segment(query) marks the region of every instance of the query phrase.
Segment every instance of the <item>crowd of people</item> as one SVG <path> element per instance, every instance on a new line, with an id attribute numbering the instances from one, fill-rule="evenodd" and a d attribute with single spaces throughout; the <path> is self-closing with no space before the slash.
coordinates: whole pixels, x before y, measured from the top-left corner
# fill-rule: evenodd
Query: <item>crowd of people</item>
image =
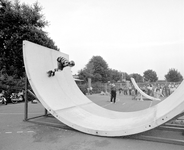
<path id="1" fill-rule="evenodd" d="M 164 84 L 145 84 L 141 86 L 140 84 L 140 89 L 148 95 L 156 98 L 167 97 L 175 91 L 179 85 L 179 83 L 168 83 Z M 130 95 L 135 96 L 139 95 L 139 93 L 136 88 L 132 85 L 128 85 L 130 86 L 124 86 L 123 88 L 119 88 L 119 94 Z"/>
<path id="2" fill-rule="evenodd" d="M 140 89 L 148 95 L 157 98 L 165 98 L 172 94 L 177 88 L 179 85 L 179 83 L 162 83 L 164 84 L 148 83 L 150 84 L 145 84 L 139 85 Z M 123 95 L 129 95 L 133 97 L 133 99 L 135 99 L 141 95 L 133 85 L 134 84 L 130 84 L 127 86 L 118 87 L 113 83 L 114 84 L 110 84 L 110 102 L 116 103 L 116 94 Z M 108 93 L 109 92 L 103 92 L 102 90 L 101 95 L 104 95 Z"/>

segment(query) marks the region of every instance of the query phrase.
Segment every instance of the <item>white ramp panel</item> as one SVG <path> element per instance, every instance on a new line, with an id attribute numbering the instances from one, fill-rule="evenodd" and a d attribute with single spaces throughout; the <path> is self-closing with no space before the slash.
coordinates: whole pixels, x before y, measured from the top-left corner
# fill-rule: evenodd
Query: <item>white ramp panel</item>
<path id="1" fill-rule="evenodd" d="M 59 120 L 69 126 L 82 132 L 95 135 L 106 136 L 122 136 L 134 134 L 142 132 L 151 129 L 160 125 L 164 123 L 177 115 L 183 111 L 184 105 L 184 83 L 182 83 L 178 89 L 169 97 L 157 105 L 143 110 L 132 112 L 119 112 L 106 109 L 99 106 L 95 104 L 84 95 L 77 86 L 72 76 L 71 71 L 69 67 L 64 68 L 64 70 L 56 73 L 56 75 L 52 77 L 48 77 L 46 72 L 49 70 L 52 70 L 57 67 L 57 57 L 62 56 L 68 58 L 68 55 L 27 41 L 23 41 L 23 49 L 24 61 L 27 75 L 30 83 L 36 95 L 45 108 L 54 116 Z"/>
<path id="2" fill-rule="evenodd" d="M 135 83 L 135 79 L 133 78 L 131 78 L 132 83 L 136 89 L 137 89 L 140 94 L 147 98 L 147 99 L 160 101 L 160 99 L 158 98 L 153 97 L 148 95 L 140 89 L 136 82 Z"/>

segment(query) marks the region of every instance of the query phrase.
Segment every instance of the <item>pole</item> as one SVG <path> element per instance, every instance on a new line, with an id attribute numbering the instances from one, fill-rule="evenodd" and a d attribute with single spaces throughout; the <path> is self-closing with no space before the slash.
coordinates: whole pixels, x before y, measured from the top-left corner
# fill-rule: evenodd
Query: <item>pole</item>
<path id="1" fill-rule="evenodd" d="M 44 115 L 47 116 L 48 114 L 48 112 L 46 108 L 45 111 Z"/>
<path id="2" fill-rule="evenodd" d="M 28 95 L 27 97 L 28 93 L 28 81 L 26 73 L 25 75 L 25 94 L 24 95 L 25 99 L 25 103 L 24 116 L 24 121 L 27 121 L 28 119 Z"/>

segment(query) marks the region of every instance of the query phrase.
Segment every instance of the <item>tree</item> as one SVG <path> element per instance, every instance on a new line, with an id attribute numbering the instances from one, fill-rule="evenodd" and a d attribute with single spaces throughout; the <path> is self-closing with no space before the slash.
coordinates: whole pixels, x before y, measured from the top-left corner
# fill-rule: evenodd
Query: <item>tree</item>
<path id="1" fill-rule="evenodd" d="M 87 81 L 87 78 L 92 78 L 92 82 L 96 82 L 98 81 L 103 82 L 107 82 L 108 76 L 108 65 L 104 59 L 100 56 L 94 56 L 89 60 L 88 64 L 85 67 L 85 68 L 80 71 L 79 72 L 79 77 L 83 77 L 80 79 L 83 79 Z"/>
<path id="2" fill-rule="evenodd" d="M 179 73 L 181 72 L 179 72 L 175 69 L 169 69 L 168 73 L 165 75 L 166 80 L 169 82 L 180 82 L 183 80 L 183 76 Z"/>
<path id="3" fill-rule="evenodd" d="M 131 76 L 131 77 L 135 79 L 136 82 L 143 82 L 143 78 L 140 74 L 136 73 L 133 73 L 129 75 Z"/>
<path id="4" fill-rule="evenodd" d="M 93 72 L 94 74 L 94 68 L 93 63 L 88 63 L 85 68 L 80 70 L 78 73 L 79 78 L 87 82 L 88 80 L 88 78 L 93 78 L 94 77 Z"/>
<path id="5" fill-rule="evenodd" d="M 147 70 L 143 73 L 144 81 L 155 82 L 159 79 L 158 78 L 156 72 L 150 69 Z"/>
<path id="6" fill-rule="evenodd" d="M 131 81 L 130 76 L 131 75 L 129 75 L 125 72 L 122 73 L 123 77 L 123 80 Z"/>
<path id="7" fill-rule="evenodd" d="M 93 56 L 89 62 L 88 64 L 93 64 L 93 75 L 92 82 L 98 82 L 96 81 L 106 82 L 107 76 L 108 65 L 104 59 L 100 56 Z"/>
<path id="8" fill-rule="evenodd" d="M 31 6 L 25 4 L 21 4 L 18 0 L 14 2 L 14 3 L 8 0 L 1 0 L 0 3 L 0 70 L 4 69 L 7 74 L 16 77 L 14 78 L 19 78 L 24 75 L 25 70 L 24 69 L 23 59 L 22 48 L 22 44 L 23 40 L 28 40 L 35 43 L 54 49 L 58 50 L 57 45 L 56 47 L 53 41 L 53 40 L 48 37 L 47 33 L 43 31 L 43 28 L 48 25 L 48 23 L 44 18 L 44 17 L 41 13 L 42 8 L 37 4 L 39 3 L 35 3 Z"/>
<path id="9" fill-rule="evenodd" d="M 104 59 L 100 56 L 93 56 L 91 60 L 90 59 L 89 63 L 92 63 L 94 67 L 93 68 L 94 70 L 93 74 L 94 76 L 93 81 L 96 82 L 96 81 L 107 82 L 108 70 L 108 65 Z"/>
<path id="10" fill-rule="evenodd" d="M 108 70 L 109 74 L 108 72 L 109 76 L 108 80 L 109 78 L 109 81 L 116 82 L 122 80 L 122 72 L 120 72 L 114 69 L 110 69 Z"/>

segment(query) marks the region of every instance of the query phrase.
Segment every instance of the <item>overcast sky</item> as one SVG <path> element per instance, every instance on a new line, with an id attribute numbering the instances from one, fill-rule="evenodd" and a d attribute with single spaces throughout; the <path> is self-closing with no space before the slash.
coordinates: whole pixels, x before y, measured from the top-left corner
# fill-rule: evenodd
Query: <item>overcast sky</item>
<path id="1" fill-rule="evenodd" d="M 151 69 L 157 73 L 159 79 L 164 79 L 164 75 L 168 73 L 169 69 L 173 68 L 177 69 L 184 77 L 184 0 L 51 0 L 37 0 L 39 3 L 43 8 L 42 12 L 45 16 L 45 20 L 49 21 L 49 26 L 45 29 L 49 34 L 49 35 L 60 49 L 60 51 L 69 54 L 70 59 L 75 61 L 76 65 L 72 69 L 73 74 L 76 74 L 79 70 L 83 69 L 92 57 L 93 56 L 102 56 L 110 68 L 130 74 L 133 73 L 138 73 L 142 76 L 144 71 Z M 28 4 L 33 4 L 36 0 L 20 0 L 20 2 L 24 2 Z"/>

